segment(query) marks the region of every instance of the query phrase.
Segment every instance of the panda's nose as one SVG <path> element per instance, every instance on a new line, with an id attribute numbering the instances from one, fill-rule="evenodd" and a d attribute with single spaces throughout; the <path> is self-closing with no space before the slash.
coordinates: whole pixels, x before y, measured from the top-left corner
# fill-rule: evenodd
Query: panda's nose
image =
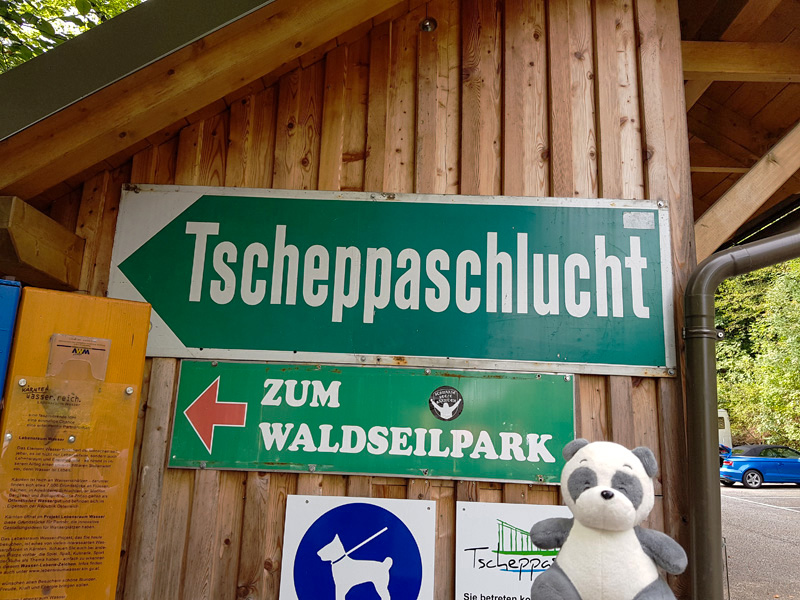
<path id="1" fill-rule="evenodd" d="M 606 500 L 609 500 L 614 497 L 614 493 L 612 491 L 608 490 L 603 490 L 601 493 L 601 497 Z"/>

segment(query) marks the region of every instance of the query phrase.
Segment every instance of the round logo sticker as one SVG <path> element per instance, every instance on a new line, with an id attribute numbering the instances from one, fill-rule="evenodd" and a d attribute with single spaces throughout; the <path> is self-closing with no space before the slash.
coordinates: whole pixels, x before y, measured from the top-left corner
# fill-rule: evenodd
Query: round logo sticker
<path id="1" fill-rule="evenodd" d="M 450 386 L 442 386 L 433 391 L 429 399 L 429 407 L 431 412 L 437 419 L 445 421 L 451 421 L 457 418 L 463 410 L 464 404 L 463 396 L 458 390 Z"/>
<path id="2" fill-rule="evenodd" d="M 353 600 L 416 600 L 421 588 L 423 571 L 420 551 L 412 533 L 401 519 L 383 507 L 364 503 L 350 503 L 333 508 L 318 518 L 303 535 L 297 550 L 294 563 L 294 584 L 298 600 L 342 599 Z"/>

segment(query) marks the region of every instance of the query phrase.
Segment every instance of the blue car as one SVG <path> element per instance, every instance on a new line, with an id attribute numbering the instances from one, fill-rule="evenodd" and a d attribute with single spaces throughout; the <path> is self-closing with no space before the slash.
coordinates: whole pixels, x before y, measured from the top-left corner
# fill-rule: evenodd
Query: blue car
<path id="1" fill-rule="evenodd" d="M 720 480 L 723 485 L 730 486 L 737 482 L 741 482 L 745 487 L 753 489 L 758 488 L 764 483 L 794 483 L 800 486 L 800 452 L 785 446 L 763 444 L 739 446 L 732 449 L 729 455 L 724 456 L 720 470 Z"/>

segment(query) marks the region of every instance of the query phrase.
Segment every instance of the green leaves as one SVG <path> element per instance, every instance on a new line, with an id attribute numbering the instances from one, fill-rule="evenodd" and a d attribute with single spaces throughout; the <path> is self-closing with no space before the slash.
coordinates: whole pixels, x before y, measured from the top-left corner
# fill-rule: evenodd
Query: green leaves
<path id="1" fill-rule="evenodd" d="M 800 447 L 800 260 L 795 260 L 725 281 L 718 290 L 716 323 L 726 330 L 726 340 L 717 344 L 718 396 L 720 407 L 729 409 L 735 443 L 768 441 Z"/>
<path id="2" fill-rule="evenodd" d="M 143 0 L 46 0 L 0 0 L 0 73 L 30 59 L 136 5 Z"/>

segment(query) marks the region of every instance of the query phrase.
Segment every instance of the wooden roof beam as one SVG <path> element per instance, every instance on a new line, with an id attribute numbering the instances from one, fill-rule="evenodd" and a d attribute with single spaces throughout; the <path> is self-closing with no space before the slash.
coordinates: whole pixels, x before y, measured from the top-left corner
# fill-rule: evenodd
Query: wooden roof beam
<path id="1" fill-rule="evenodd" d="M 719 40 L 729 42 L 744 42 L 749 40 L 778 6 L 782 0 L 749 0 L 722 34 Z M 686 82 L 685 86 L 686 106 L 687 112 L 713 83 L 713 79 L 693 79 Z"/>
<path id="2" fill-rule="evenodd" d="M 800 121 L 788 133 L 698 219 L 695 224 L 696 249 L 698 262 L 704 259 L 712 253 L 733 234 L 783 185 L 800 169 Z"/>
<path id="3" fill-rule="evenodd" d="M 291 0 L 277 0 L 265 7 L 135 73 L 1 142 L 0 147 L 0 193 L 31 198 L 108 157 L 121 152 L 160 130 L 289 62 L 397 4 L 397 0 L 312 0 L 302 2 Z"/>
<path id="4" fill-rule="evenodd" d="M 18 198 L 9 196 L 0 196 L 0 268 L 5 275 L 12 275 L 22 282 L 36 286 L 66 290 L 74 290 L 78 288 L 82 265 L 85 240 Z"/>
<path id="5" fill-rule="evenodd" d="M 701 79 L 720 81 L 732 81 L 789 82 L 800 81 L 800 47 L 775 43 L 727 42 L 711 42 L 683 41 L 682 48 L 684 78 L 688 80 Z"/>

